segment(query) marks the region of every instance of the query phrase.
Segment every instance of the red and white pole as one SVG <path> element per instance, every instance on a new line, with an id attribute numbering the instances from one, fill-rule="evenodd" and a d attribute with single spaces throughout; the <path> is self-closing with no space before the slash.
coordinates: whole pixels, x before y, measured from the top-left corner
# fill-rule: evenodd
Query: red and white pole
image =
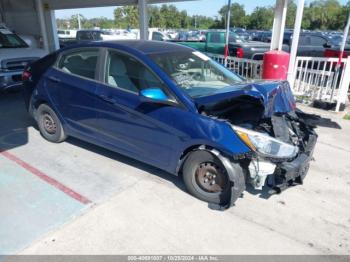
<path id="1" fill-rule="evenodd" d="M 225 66 L 227 66 L 227 58 L 229 55 L 229 41 L 230 25 L 231 7 L 231 0 L 228 0 L 228 7 L 226 23 L 226 35 L 225 48 L 224 52 L 225 62 Z"/>
<path id="2" fill-rule="evenodd" d="M 348 20 L 346 26 L 344 30 L 342 42 L 340 50 L 338 62 L 337 66 L 340 67 L 342 59 L 344 55 L 344 51 L 348 35 L 349 31 L 350 23 L 350 14 L 349 12 Z"/>

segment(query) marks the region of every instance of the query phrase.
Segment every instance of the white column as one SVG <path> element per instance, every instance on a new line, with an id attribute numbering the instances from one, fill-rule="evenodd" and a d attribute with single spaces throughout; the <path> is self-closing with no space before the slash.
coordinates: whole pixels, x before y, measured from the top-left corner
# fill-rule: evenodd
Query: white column
<path id="1" fill-rule="evenodd" d="M 48 11 L 44 11 L 45 15 L 46 27 L 47 31 L 49 48 L 50 52 L 54 51 L 59 49 L 59 41 L 57 31 L 57 25 L 56 21 L 55 12 L 54 10 L 46 10 Z"/>
<path id="2" fill-rule="evenodd" d="M 40 26 L 41 34 L 43 41 L 44 48 L 48 53 L 49 51 L 49 49 L 48 38 L 45 23 L 44 7 L 43 4 L 42 0 L 36 0 L 36 6 L 39 22 Z"/>
<path id="3" fill-rule="evenodd" d="M 140 34 L 140 39 L 143 40 L 148 40 L 148 23 L 147 4 L 147 0 L 138 0 L 139 16 Z"/>
<path id="4" fill-rule="evenodd" d="M 56 50 L 59 49 L 59 42 L 57 34 L 57 28 L 55 16 L 54 11 L 49 9 L 45 10 L 44 4 L 42 0 L 36 0 L 36 6 L 41 32 L 41 33 L 43 40 L 44 48 L 47 52 L 51 52 Z"/>
<path id="5" fill-rule="evenodd" d="M 295 68 L 295 64 L 300 33 L 303 15 L 304 5 L 304 0 L 298 0 L 297 7 L 296 15 L 293 34 L 292 42 L 290 52 L 290 59 L 289 63 L 288 76 L 287 78 L 291 87 L 292 88 L 293 88 L 296 75 Z"/>
<path id="6" fill-rule="evenodd" d="M 282 50 L 283 39 L 287 10 L 288 0 L 276 0 L 274 19 L 272 32 L 272 36 L 270 49 L 273 50 Z"/>

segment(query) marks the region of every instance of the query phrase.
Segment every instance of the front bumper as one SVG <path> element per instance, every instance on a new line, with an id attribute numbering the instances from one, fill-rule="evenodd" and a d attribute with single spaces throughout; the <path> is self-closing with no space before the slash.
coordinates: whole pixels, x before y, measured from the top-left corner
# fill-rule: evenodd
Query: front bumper
<path id="1" fill-rule="evenodd" d="M 305 150 L 298 155 L 297 158 L 290 162 L 285 162 L 278 164 L 274 174 L 268 176 L 265 184 L 271 188 L 270 193 L 279 193 L 287 188 L 298 184 L 302 184 L 305 177 L 309 169 L 310 162 L 313 158 L 313 152 L 316 144 L 317 138 L 317 133 L 313 132 L 309 134 L 309 138 L 305 147 Z"/>
<path id="2" fill-rule="evenodd" d="M 17 70 L 15 71 L 1 71 L 0 74 L 0 91 L 15 90 L 20 89 L 22 86 L 22 74 L 23 70 Z"/>

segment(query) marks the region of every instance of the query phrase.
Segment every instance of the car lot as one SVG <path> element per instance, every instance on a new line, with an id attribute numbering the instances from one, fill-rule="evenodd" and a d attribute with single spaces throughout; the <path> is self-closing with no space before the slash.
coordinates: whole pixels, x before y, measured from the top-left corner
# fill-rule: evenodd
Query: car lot
<path id="1" fill-rule="evenodd" d="M 344 120 L 338 115 L 318 111 L 323 117 L 317 130 L 320 135 L 311 169 L 303 185 L 292 188 L 280 195 L 275 195 L 267 199 L 265 194 L 259 196 L 256 191 L 249 189 L 234 207 L 224 212 L 213 211 L 204 203 L 187 194 L 181 181 L 177 178 L 151 167 L 114 153 L 72 138 L 61 144 L 52 144 L 42 138 L 25 111 L 20 94 L 0 94 L 0 146 L 3 150 L 0 154 L 0 217 L 0 253 L 43 254 L 164 254 L 172 253 L 189 254 L 199 253 L 222 254 L 350 254 L 350 164 L 349 160 L 350 146 L 350 121 Z"/>

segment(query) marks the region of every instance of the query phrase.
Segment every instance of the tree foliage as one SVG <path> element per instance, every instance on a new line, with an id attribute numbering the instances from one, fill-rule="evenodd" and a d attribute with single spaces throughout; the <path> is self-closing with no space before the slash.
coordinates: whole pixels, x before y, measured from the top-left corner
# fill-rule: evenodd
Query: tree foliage
<path id="1" fill-rule="evenodd" d="M 148 5 L 149 26 L 161 28 L 174 28 L 191 29 L 196 28 L 200 29 L 217 28 L 225 28 L 226 23 L 228 6 L 224 5 L 219 11 L 216 19 L 200 15 L 191 16 L 185 11 L 180 11 L 173 5 Z M 346 23 L 350 10 L 350 1 L 342 6 L 338 0 L 314 0 L 305 5 L 302 26 L 303 29 L 317 30 L 342 30 Z M 272 28 L 274 12 L 274 6 L 257 7 L 249 14 L 246 13 L 244 5 L 236 3 L 232 3 L 231 8 L 230 27 L 240 27 L 250 29 L 258 29 L 269 30 Z M 114 19 L 109 19 L 102 17 L 90 19 L 86 19 L 84 16 L 80 15 L 82 28 L 98 27 L 103 28 L 139 28 L 139 14 L 137 6 L 126 6 L 124 7 L 119 7 L 114 10 Z M 286 22 L 286 28 L 293 28 L 294 24 L 297 7 L 294 0 L 289 1 Z M 70 19 L 57 19 L 58 28 L 78 28 L 78 22 L 77 15 L 73 15 Z"/>

